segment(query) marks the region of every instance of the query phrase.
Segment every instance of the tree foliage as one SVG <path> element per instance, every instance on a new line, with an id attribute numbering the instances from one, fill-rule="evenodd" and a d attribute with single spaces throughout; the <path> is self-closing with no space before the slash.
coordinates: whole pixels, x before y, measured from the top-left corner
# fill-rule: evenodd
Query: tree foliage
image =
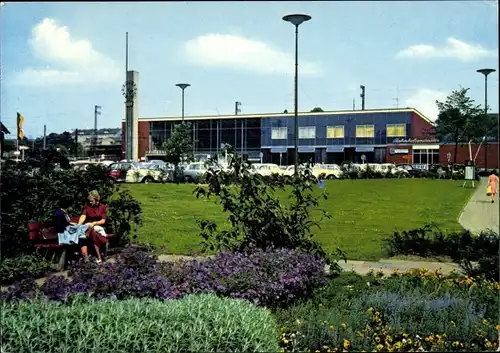
<path id="1" fill-rule="evenodd" d="M 171 136 L 163 143 L 162 148 L 165 152 L 165 161 L 174 165 L 176 177 L 179 173 L 179 165 L 181 161 L 190 162 L 194 160 L 193 149 L 193 145 L 194 143 L 192 135 L 191 124 L 183 121 L 181 124 L 175 124 Z"/>
<path id="2" fill-rule="evenodd" d="M 193 191 L 198 198 L 204 196 L 208 198 L 214 196 L 218 198 L 224 212 L 229 213 L 228 220 L 232 226 L 227 230 L 219 230 L 214 222 L 207 220 L 199 220 L 198 224 L 201 230 L 201 235 L 204 240 L 202 244 L 207 249 L 214 250 L 247 251 L 253 249 L 283 248 L 303 251 L 325 259 L 328 263 L 333 264 L 333 257 L 325 252 L 320 243 L 313 239 L 312 228 L 319 227 L 318 220 L 311 219 L 311 211 L 318 208 L 320 199 L 328 197 L 324 191 L 318 197 L 316 188 L 318 181 L 309 168 L 300 169 L 298 174 L 291 177 L 282 176 L 266 177 L 254 172 L 250 164 L 238 155 L 230 152 L 231 157 L 227 169 L 223 170 L 215 165 L 213 161 L 208 162 L 207 182 L 209 186 L 199 186 Z M 323 210 L 319 210 L 322 217 L 331 217 Z M 283 194 L 288 195 L 288 201 L 283 200 Z"/>
<path id="3" fill-rule="evenodd" d="M 436 122 L 436 135 L 442 140 L 449 136 L 455 144 L 454 163 L 456 163 L 458 145 L 460 141 L 466 141 L 471 143 L 485 136 L 487 127 L 484 120 L 485 110 L 479 105 L 475 104 L 474 100 L 468 96 L 469 88 L 462 88 L 453 91 L 446 99 L 445 102 L 436 101 L 439 111 L 438 118 Z"/>
<path id="4" fill-rule="evenodd" d="M 324 112 L 324 110 L 320 107 L 315 107 L 310 111 L 313 112 Z"/>
<path id="5" fill-rule="evenodd" d="M 72 214 L 78 216 L 90 190 L 95 190 L 99 192 L 104 203 L 108 204 L 108 221 L 105 230 L 120 236 L 130 234 L 134 227 L 142 224 L 141 205 L 125 191 L 120 192 L 119 186 L 108 181 L 106 168 L 99 166 L 90 166 L 85 170 L 76 170 L 70 167 L 66 170 L 58 170 L 51 167 L 47 161 L 39 166 L 34 166 L 27 162 L 17 162 L 7 161 L 2 165 L 1 182 L 1 233 L 0 237 L 2 253 L 11 256 L 30 252 L 31 248 L 29 242 L 27 224 L 32 221 L 50 221 L 56 208 L 62 199 L 71 201 L 73 210 Z"/>

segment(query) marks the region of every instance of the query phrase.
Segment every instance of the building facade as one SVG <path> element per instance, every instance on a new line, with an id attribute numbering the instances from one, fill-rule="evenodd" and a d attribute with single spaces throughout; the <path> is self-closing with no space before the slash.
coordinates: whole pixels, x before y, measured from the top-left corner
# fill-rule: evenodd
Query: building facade
<path id="1" fill-rule="evenodd" d="M 431 164 L 446 163 L 449 156 L 449 145 L 441 146 L 434 135 L 434 127 L 431 121 L 414 108 L 399 109 L 369 110 L 304 113 L 299 113 L 298 152 L 300 161 L 313 161 L 317 163 L 341 163 L 347 161 L 381 163 L 385 162 L 398 163 L 408 163 L 424 167 Z M 192 131 L 195 142 L 194 152 L 199 158 L 218 155 L 224 144 L 229 144 L 251 160 L 287 165 L 293 164 L 295 155 L 294 140 L 294 117 L 292 113 L 275 114 L 185 117 L 185 121 L 192 123 Z M 138 118 L 138 157 L 161 158 L 163 154 L 161 147 L 171 134 L 173 126 L 181 122 L 179 117 L 167 117 L 163 118 Z M 490 168 L 498 168 L 498 143 L 489 143 L 486 155 Z M 464 156 L 464 147 L 468 158 L 468 148 L 460 145 L 457 155 Z M 125 135 L 122 134 L 123 151 L 125 149 Z M 477 165 L 481 163 L 481 151 L 478 156 Z M 125 131 L 125 122 L 121 131 Z"/>

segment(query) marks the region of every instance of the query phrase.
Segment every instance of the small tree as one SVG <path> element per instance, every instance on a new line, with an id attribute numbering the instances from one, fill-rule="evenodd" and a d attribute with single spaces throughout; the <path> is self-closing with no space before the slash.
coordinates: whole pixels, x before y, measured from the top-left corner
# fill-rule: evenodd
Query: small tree
<path id="1" fill-rule="evenodd" d="M 324 112 L 324 110 L 320 107 L 316 107 L 312 109 L 311 112 Z"/>
<path id="2" fill-rule="evenodd" d="M 212 163 L 207 173 L 207 179 L 208 187 L 198 186 L 194 191 L 197 197 L 217 197 L 231 225 L 228 230 L 219 230 L 214 222 L 207 220 L 199 220 L 198 224 L 201 229 L 201 235 L 204 240 L 203 244 L 206 249 L 214 250 L 247 251 L 252 249 L 285 248 L 308 252 L 325 259 L 329 264 L 336 265 L 331 256 L 325 252 L 320 243 L 313 239 L 312 228 L 319 227 L 319 223 L 311 219 L 311 211 L 319 206 L 319 199 L 328 197 L 323 193 L 319 196 L 314 196 L 314 189 L 317 184 L 317 180 L 308 168 L 300 169 L 298 174 L 291 177 L 283 176 L 265 177 L 251 170 L 251 165 L 236 154 L 232 153 L 228 167 L 223 170 Z M 280 200 L 279 194 L 287 193 L 289 201 Z M 324 217 L 330 217 L 325 211 L 321 209 Z"/>
<path id="3" fill-rule="evenodd" d="M 481 130 L 481 123 L 482 110 L 480 106 L 475 104 L 475 101 L 468 96 L 469 88 L 462 88 L 454 91 L 447 97 L 445 102 L 436 101 L 439 111 L 438 118 L 436 122 L 436 134 L 441 139 L 450 135 L 455 145 L 454 158 L 454 164 L 456 162 L 459 141 L 465 138 L 469 145 L 469 156 L 472 161 L 472 151 L 471 144 L 475 138 L 479 137 Z"/>
<path id="4" fill-rule="evenodd" d="M 162 147 L 165 151 L 165 161 L 174 165 L 174 177 L 178 180 L 180 174 L 179 165 L 181 161 L 190 162 L 194 160 L 193 149 L 193 139 L 191 133 L 191 124 L 184 122 L 174 126 L 171 136 L 163 143 Z"/>

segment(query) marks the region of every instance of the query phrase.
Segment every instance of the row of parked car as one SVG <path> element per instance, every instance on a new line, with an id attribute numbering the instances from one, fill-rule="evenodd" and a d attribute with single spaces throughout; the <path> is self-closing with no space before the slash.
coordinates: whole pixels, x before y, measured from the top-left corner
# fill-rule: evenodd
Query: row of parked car
<path id="1" fill-rule="evenodd" d="M 359 172 L 365 172 L 369 169 L 374 172 L 396 176 L 409 177 L 424 177 L 431 172 L 438 177 L 445 177 L 449 172 L 447 166 L 434 166 L 427 170 L 416 168 L 410 164 L 369 163 L 359 164 L 346 162 L 341 165 L 333 164 L 316 164 L 311 167 L 311 171 L 314 176 L 318 178 L 331 179 L 342 179 L 348 174 Z M 145 162 L 132 162 L 124 160 L 119 162 L 109 162 L 105 161 L 95 162 L 74 162 L 74 167 L 84 167 L 89 164 L 102 164 L 107 166 L 109 179 L 114 182 L 140 183 L 166 182 L 174 180 L 174 166 L 160 160 L 156 160 Z M 206 174 L 208 169 L 205 162 L 194 162 L 181 167 L 184 182 L 199 182 L 203 180 Z M 252 171 L 264 176 L 281 175 L 293 175 L 294 171 L 294 166 L 280 166 L 276 164 L 268 163 L 252 164 Z M 464 172 L 459 168 L 452 171 L 453 175 Z M 306 168 L 302 164 L 299 168 Z M 223 164 L 220 168 L 224 168 Z"/>

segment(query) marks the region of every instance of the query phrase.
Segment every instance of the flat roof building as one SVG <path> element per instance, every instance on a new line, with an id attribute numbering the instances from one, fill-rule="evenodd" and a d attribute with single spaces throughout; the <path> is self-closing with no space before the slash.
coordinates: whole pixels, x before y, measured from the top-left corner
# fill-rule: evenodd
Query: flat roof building
<path id="1" fill-rule="evenodd" d="M 366 162 L 379 163 L 388 162 L 413 164 L 423 166 L 447 162 L 449 152 L 446 146 L 441 146 L 435 136 L 433 123 L 415 108 L 403 108 L 399 109 L 382 109 L 317 112 L 299 112 L 298 151 L 300 161 L 313 161 L 319 163 L 341 163 L 345 161 L 360 162 L 363 158 Z M 219 115 L 205 116 L 186 116 L 184 120 L 193 124 L 192 133 L 195 141 L 194 152 L 197 157 L 218 155 L 224 144 L 229 144 L 248 159 L 285 165 L 293 165 L 295 156 L 294 141 L 294 113 L 269 113 L 262 114 Z M 138 118 L 135 140 L 137 141 L 139 157 L 157 158 L 161 159 L 164 154 L 161 147 L 171 134 L 173 125 L 181 122 L 181 116 L 169 117 Z M 498 143 L 493 150 L 497 156 L 484 157 L 492 168 L 498 168 Z M 125 122 L 122 121 L 122 150 L 125 151 Z M 478 158 L 478 165 L 482 161 Z"/>

